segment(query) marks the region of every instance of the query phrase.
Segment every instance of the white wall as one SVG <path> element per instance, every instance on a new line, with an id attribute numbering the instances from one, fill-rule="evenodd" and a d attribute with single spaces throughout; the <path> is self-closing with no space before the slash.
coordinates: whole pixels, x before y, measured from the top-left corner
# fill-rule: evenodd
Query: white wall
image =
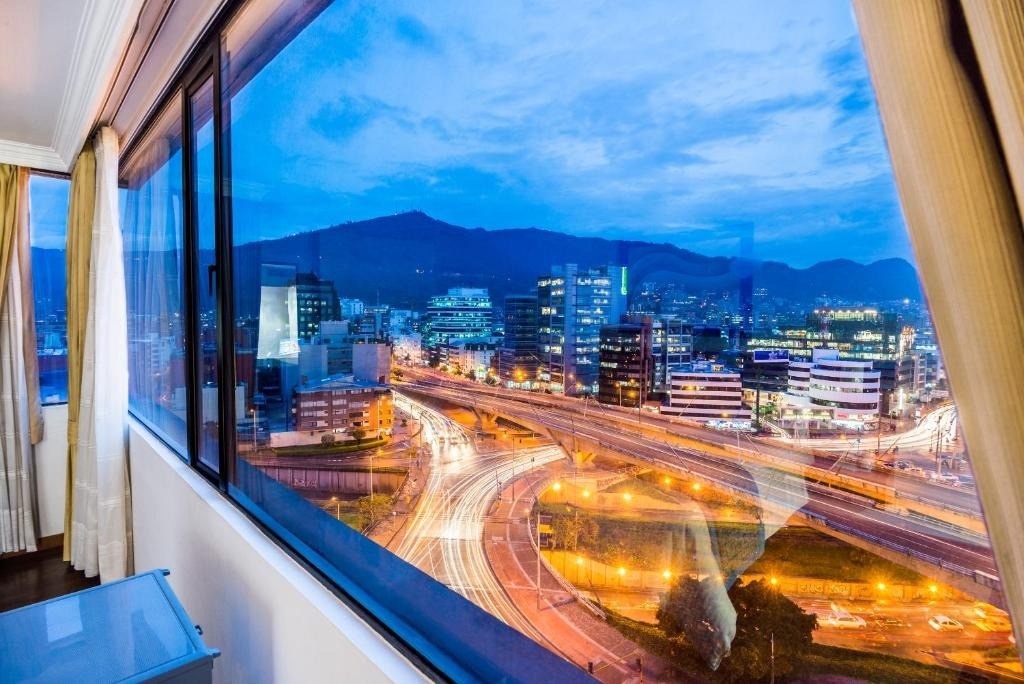
<path id="1" fill-rule="evenodd" d="M 169 580 L 192 620 L 204 628 L 204 642 L 223 651 L 215 663 L 215 682 L 349 682 L 426 681 L 420 672 L 380 636 L 269 539 L 217 491 L 133 420 L 130 439 L 136 571 L 144 571 L 158 567 L 171 569 Z"/>
<path id="2" fill-rule="evenodd" d="M 38 537 L 44 537 L 63 533 L 66 489 L 67 451 L 67 404 L 43 406 L 44 438 L 35 448 L 36 487 L 38 496 L 39 524 Z"/>

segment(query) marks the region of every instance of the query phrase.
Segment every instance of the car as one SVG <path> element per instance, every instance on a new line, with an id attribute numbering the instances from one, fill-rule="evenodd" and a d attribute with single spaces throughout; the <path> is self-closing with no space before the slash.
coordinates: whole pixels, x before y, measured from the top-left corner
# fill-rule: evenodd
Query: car
<path id="1" fill-rule="evenodd" d="M 1010 632 L 1012 629 L 1012 625 L 1008 618 L 997 614 L 993 614 L 975 621 L 974 625 L 982 631 L 991 632 Z"/>
<path id="2" fill-rule="evenodd" d="M 963 631 L 964 627 L 962 623 L 954 619 L 944 615 L 936 615 L 929 618 L 928 623 L 931 627 L 937 631 Z"/>
<path id="3" fill-rule="evenodd" d="M 899 460 L 895 462 L 895 466 L 900 470 L 904 470 L 910 467 L 910 462 L 905 460 Z"/>
<path id="4" fill-rule="evenodd" d="M 982 631 L 991 632 L 1008 632 L 1012 630 L 1012 626 L 1007 613 L 983 602 L 974 603 L 973 610 L 974 614 L 980 619 L 973 620 L 973 624 Z"/>
<path id="5" fill-rule="evenodd" d="M 859 616 L 847 614 L 831 614 L 823 618 L 821 622 L 823 626 L 841 629 L 863 629 L 867 627 L 867 623 L 865 619 Z"/>
<path id="6" fill-rule="evenodd" d="M 880 628 L 889 629 L 902 628 L 909 627 L 911 624 L 896 617 L 879 617 L 874 620 L 874 624 Z"/>

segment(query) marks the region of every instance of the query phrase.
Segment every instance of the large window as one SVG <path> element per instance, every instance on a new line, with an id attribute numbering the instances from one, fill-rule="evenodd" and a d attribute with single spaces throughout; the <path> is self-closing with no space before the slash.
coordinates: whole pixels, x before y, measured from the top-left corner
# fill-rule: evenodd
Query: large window
<path id="1" fill-rule="evenodd" d="M 121 162 L 121 207 L 127 288 L 128 349 L 130 368 L 129 400 L 132 411 L 172 445 L 184 450 L 187 444 L 186 423 L 189 408 L 187 375 L 189 367 L 185 339 L 187 309 L 185 296 L 181 102 L 177 94 L 162 110 L 134 151 Z"/>
<path id="2" fill-rule="evenodd" d="M 66 263 L 65 252 L 70 181 L 68 179 L 41 175 L 31 175 L 30 182 L 31 259 L 32 263 L 40 389 L 41 402 L 46 404 L 67 402 Z"/>
<path id="3" fill-rule="evenodd" d="M 1015 656 L 999 577 L 975 492 L 970 461 L 900 214 L 870 84 L 848 8 L 834 4 L 729 12 L 714 5 L 592 8 L 293 2 L 284 7 L 254 0 L 224 19 L 123 164 L 133 410 L 402 644 L 449 678 L 564 680 L 589 669 L 599 677 L 741 681 L 842 676 L 883 680 L 941 681 L 1002 673 Z"/>

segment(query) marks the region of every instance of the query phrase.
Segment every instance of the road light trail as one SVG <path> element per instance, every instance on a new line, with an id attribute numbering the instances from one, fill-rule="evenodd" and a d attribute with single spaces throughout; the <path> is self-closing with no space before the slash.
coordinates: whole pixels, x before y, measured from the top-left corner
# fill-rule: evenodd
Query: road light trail
<path id="1" fill-rule="evenodd" d="M 590 420 L 571 419 L 549 406 L 539 407 L 485 392 L 471 397 L 474 406 L 513 417 L 517 416 L 566 432 L 570 431 L 656 465 L 675 470 L 682 469 L 719 484 L 759 496 L 746 467 L 739 460 L 720 458 L 689 448 L 678 448 Z M 998 576 L 991 553 L 984 544 L 969 542 L 950 533 L 948 539 L 938 534 L 936 530 L 912 519 L 874 508 L 874 502 L 856 499 L 827 487 L 811 486 L 808 490 L 810 501 L 804 508 L 807 513 L 844 526 L 859 536 L 884 540 L 925 557 L 935 558 L 945 563 Z M 428 391 L 457 403 L 468 403 L 467 392 L 465 387 L 451 388 L 429 386 Z"/>
<path id="2" fill-rule="evenodd" d="M 508 451 L 479 454 L 458 424 L 434 409 L 407 396 L 395 394 L 400 407 L 423 421 L 431 448 L 431 469 L 420 502 L 404 536 L 394 551 L 397 555 L 427 572 L 466 598 L 519 631 L 543 644 L 548 642 L 526 619 L 511 600 L 492 570 L 483 547 L 483 524 L 502 483 L 565 457 L 559 446 L 548 446 L 517 449 L 514 460 Z"/>

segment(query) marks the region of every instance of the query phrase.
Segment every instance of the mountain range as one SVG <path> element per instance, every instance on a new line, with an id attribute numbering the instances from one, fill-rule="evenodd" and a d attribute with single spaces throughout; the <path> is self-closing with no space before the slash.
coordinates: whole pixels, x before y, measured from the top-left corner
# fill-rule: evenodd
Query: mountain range
<path id="1" fill-rule="evenodd" d="M 630 292 L 637 292 L 642 282 L 674 283 L 695 294 L 705 290 L 735 290 L 744 278 L 751 278 L 753 288 L 765 288 L 770 296 L 808 303 L 823 294 L 850 302 L 874 303 L 909 298 L 917 301 L 921 296 L 916 269 L 904 259 L 886 259 L 865 265 L 844 259 L 821 262 L 801 270 L 779 262 L 746 260 L 733 257 L 707 257 L 674 245 L 640 241 L 577 236 L 534 228 L 493 230 L 466 228 L 442 222 L 420 212 L 409 212 L 362 221 L 345 223 L 275 239 L 241 244 L 234 249 L 235 282 L 240 283 L 237 302 L 239 316 L 258 313 L 260 268 L 263 263 L 289 264 L 333 282 L 340 297 L 422 310 L 430 296 L 458 286 L 489 288 L 493 300 L 499 304 L 505 295 L 531 292 L 539 276 L 549 273 L 552 265 L 574 263 L 582 268 L 601 265 L 627 266 Z M 49 296 L 55 302 L 64 289 L 62 250 L 33 248 L 33 267 L 37 277 L 37 302 Z M 200 262 L 208 264 L 213 254 L 202 253 Z M 243 240 L 245 231 L 236 229 Z"/>
<path id="2" fill-rule="evenodd" d="M 494 230 L 466 228 L 442 222 L 420 212 L 409 212 L 362 221 L 346 223 L 272 240 L 249 243 L 236 247 L 235 268 L 238 282 L 259 282 L 258 267 L 267 262 L 295 264 L 300 271 L 312 271 L 333 282 L 340 296 L 390 304 L 397 308 L 423 309 L 429 296 L 460 286 L 488 288 L 496 304 L 507 294 L 530 293 L 539 276 L 549 273 L 552 265 L 574 263 L 582 268 L 607 264 L 628 267 L 627 277 L 631 293 L 644 281 L 674 283 L 691 291 L 736 289 L 744 277 L 750 277 L 754 288 L 766 288 L 771 296 L 810 302 L 820 295 L 867 303 L 921 297 L 915 268 L 904 259 L 886 259 L 866 265 L 843 259 L 821 262 L 803 270 L 777 262 L 706 256 L 669 244 L 578 236 L 535 228 Z M 242 309 L 256 311 L 258 288 L 246 288 L 238 300 Z"/>

